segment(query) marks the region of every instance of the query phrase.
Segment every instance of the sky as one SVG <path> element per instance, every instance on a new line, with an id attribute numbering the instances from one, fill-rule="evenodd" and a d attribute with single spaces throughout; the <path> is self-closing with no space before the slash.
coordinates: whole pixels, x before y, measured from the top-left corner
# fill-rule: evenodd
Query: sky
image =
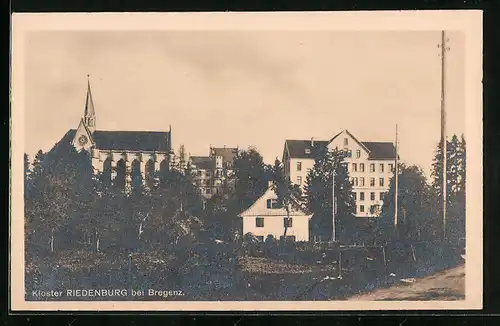
<path id="1" fill-rule="evenodd" d="M 173 146 L 177 150 L 182 143 L 192 156 L 208 155 L 209 146 L 246 148 L 255 145 L 268 164 L 281 157 L 285 139 L 328 139 L 345 128 L 361 141 L 394 141 L 396 124 L 399 131 L 400 156 L 405 163 L 419 165 L 428 176 L 435 149 L 440 138 L 441 60 L 437 45 L 441 39 L 440 31 L 130 31 L 34 31 L 27 34 L 25 53 L 25 152 L 31 156 L 39 150 L 48 151 L 69 129 L 77 127 L 84 110 L 87 79 L 89 73 L 97 119 L 97 130 L 136 130 L 167 131 L 171 124 Z M 446 82 L 447 136 L 465 133 L 464 84 L 465 80 L 464 35 L 460 32 L 448 32 L 450 50 L 446 55 Z"/>

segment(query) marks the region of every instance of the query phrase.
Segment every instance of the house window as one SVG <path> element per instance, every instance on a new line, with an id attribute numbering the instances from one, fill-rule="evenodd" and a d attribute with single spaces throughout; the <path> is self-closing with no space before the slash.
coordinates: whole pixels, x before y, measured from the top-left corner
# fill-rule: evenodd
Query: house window
<path id="1" fill-rule="evenodd" d="M 359 180 L 361 188 L 362 187 L 364 187 L 365 186 L 365 182 L 364 177 L 360 177 Z"/>
<path id="2" fill-rule="evenodd" d="M 344 138 L 344 146 L 348 146 L 348 138 Z"/>
<path id="3" fill-rule="evenodd" d="M 297 162 L 297 163 L 296 167 L 297 165 L 297 171 L 301 171 L 302 169 L 302 162 Z"/>
<path id="4" fill-rule="evenodd" d="M 211 190 L 210 192 L 210 188 L 206 188 L 206 193 L 209 194 L 210 194 Z"/>
<path id="5" fill-rule="evenodd" d="M 382 174 L 384 171 L 384 165 L 382 162 L 379 166 L 379 170 Z"/>
<path id="6" fill-rule="evenodd" d="M 256 217 L 256 227 L 264 227 L 264 218 L 260 217 Z"/>
<path id="7" fill-rule="evenodd" d="M 365 163 L 360 163 L 360 172 L 364 172 L 365 171 L 364 164 Z"/>
<path id="8" fill-rule="evenodd" d="M 289 228 L 293 226 L 293 222 L 291 216 L 290 218 L 284 217 L 284 227 L 288 227 Z"/>
<path id="9" fill-rule="evenodd" d="M 375 178 L 371 177 L 373 178 L 370 178 L 370 186 L 373 187 L 375 186 Z"/>
<path id="10" fill-rule="evenodd" d="M 299 186 L 302 185 L 302 177 L 301 176 L 297 176 L 297 183 Z"/>
<path id="11" fill-rule="evenodd" d="M 374 201 L 375 199 L 375 192 L 371 192 L 370 195 L 370 200 Z"/>
<path id="12" fill-rule="evenodd" d="M 361 156 L 361 151 L 360 150 L 356 150 L 356 158 L 360 158 Z"/>
<path id="13" fill-rule="evenodd" d="M 311 152 L 312 151 L 308 148 L 306 148 L 305 151 L 306 154 L 310 154 Z"/>
<path id="14" fill-rule="evenodd" d="M 207 177 L 210 177 L 211 175 L 211 171 L 206 171 L 205 173 Z"/>
<path id="15" fill-rule="evenodd" d="M 282 207 L 278 201 L 277 199 L 268 199 L 266 203 L 267 203 L 267 208 L 270 209 L 278 209 Z"/>
<path id="16" fill-rule="evenodd" d="M 390 163 L 392 164 L 388 164 L 389 168 L 390 173 L 391 172 L 394 172 L 394 164 Z"/>
<path id="17" fill-rule="evenodd" d="M 360 192 L 360 200 L 363 201 L 364 201 L 365 197 L 364 199 L 365 195 L 364 197 L 364 192 Z"/>
<path id="18" fill-rule="evenodd" d="M 382 202 L 384 198 L 384 192 L 380 192 L 380 197 L 379 198 Z"/>
<path id="19" fill-rule="evenodd" d="M 355 192 L 351 193 L 353 194 L 353 197 L 356 202 L 357 199 L 357 193 Z"/>
<path id="20" fill-rule="evenodd" d="M 264 240 L 264 236 L 256 236 L 257 240 L 261 242 L 265 241 Z"/>
<path id="21" fill-rule="evenodd" d="M 353 172 L 357 172 L 357 163 L 352 163 L 352 170 Z"/>
<path id="22" fill-rule="evenodd" d="M 370 172 L 375 172 L 375 165 L 376 164 L 372 163 L 370 165 Z"/>
<path id="23" fill-rule="evenodd" d="M 384 186 L 384 178 L 379 178 L 379 186 L 382 187 Z"/>
<path id="24" fill-rule="evenodd" d="M 354 184 L 354 186 L 358 186 L 358 178 L 356 177 L 353 178 Z"/>
<path id="25" fill-rule="evenodd" d="M 360 212 L 363 213 L 364 211 L 364 205 L 360 205 Z"/>

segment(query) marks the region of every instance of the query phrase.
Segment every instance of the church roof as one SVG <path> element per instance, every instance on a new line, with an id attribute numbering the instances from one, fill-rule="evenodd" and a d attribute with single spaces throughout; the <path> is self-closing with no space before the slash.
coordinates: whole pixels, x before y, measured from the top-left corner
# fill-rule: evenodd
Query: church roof
<path id="1" fill-rule="evenodd" d="M 92 135 L 96 148 L 104 150 L 118 150 L 141 151 L 150 151 L 169 152 L 171 149 L 169 142 L 170 137 L 169 132 L 145 131 L 106 131 L 96 130 Z M 72 129 L 67 133 L 71 133 L 72 137 L 74 137 L 76 130 Z"/>

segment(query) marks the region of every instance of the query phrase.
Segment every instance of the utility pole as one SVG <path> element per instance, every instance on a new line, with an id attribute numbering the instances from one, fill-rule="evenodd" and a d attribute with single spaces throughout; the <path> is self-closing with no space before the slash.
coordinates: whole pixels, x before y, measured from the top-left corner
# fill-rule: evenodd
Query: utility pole
<path id="1" fill-rule="evenodd" d="M 335 194 L 335 170 L 333 170 L 332 173 L 332 242 L 334 242 L 336 241 L 335 226 L 335 213 L 336 207 Z"/>
<path id="2" fill-rule="evenodd" d="M 443 236 L 446 237 L 447 197 L 447 148 L 446 125 L 445 96 L 445 54 L 450 48 L 446 46 L 447 38 L 445 38 L 445 32 L 443 29 L 441 32 L 441 44 L 437 46 L 441 49 L 441 115 L 441 128 L 442 162 L 442 183 L 441 187 L 442 207 Z"/>
<path id="3" fill-rule="evenodd" d="M 398 127 L 396 123 L 395 149 L 395 165 L 394 170 L 395 182 L 394 203 L 394 228 L 397 229 L 398 219 L 398 183 L 399 173 L 398 160 L 399 162 L 398 153 Z"/>

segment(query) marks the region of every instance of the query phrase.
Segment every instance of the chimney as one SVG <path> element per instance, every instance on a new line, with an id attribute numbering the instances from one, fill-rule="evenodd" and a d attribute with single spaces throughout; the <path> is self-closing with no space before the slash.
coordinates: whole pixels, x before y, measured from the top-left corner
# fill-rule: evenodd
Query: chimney
<path id="1" fill-rule="evenodd" d="M 314 147 L 314 138 L 311 138 L 311 147 Z"/>

